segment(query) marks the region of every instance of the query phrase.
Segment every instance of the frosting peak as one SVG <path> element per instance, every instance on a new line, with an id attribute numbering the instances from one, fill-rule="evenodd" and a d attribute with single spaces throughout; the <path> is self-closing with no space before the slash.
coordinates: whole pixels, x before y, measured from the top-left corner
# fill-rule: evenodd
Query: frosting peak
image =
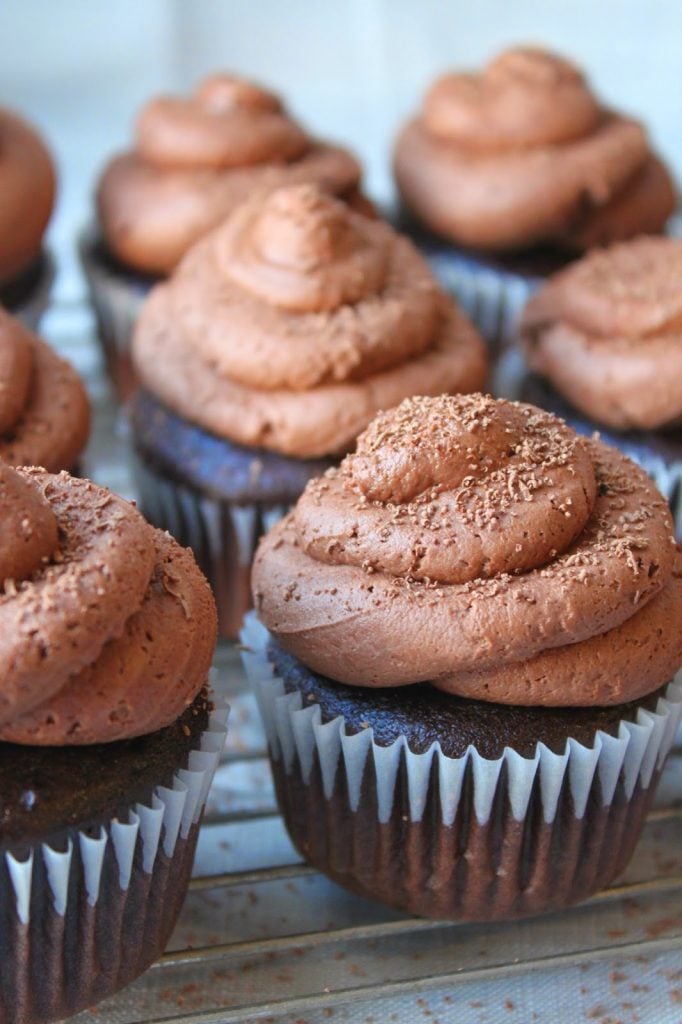
<path id="1" fill-rule="evenodd" d="M 360 244 L 361 236 L 345 205 L 310 185 L 303 185 L 279 190 L 267 198 L 257 218 L 254 231 L 256 243 L 262 255 L 271 263 L 292 267 L 302 271 L 313 270 L 347 256 Z"/>
<path id="2" fill-rule="evenodd" d="M 297 514 L 303 547 L 315 557 L 331 563 L 370 565 L 379 571 L 408 572 L 414 578 L 459 583 L 479 577 L 534 568 L 566 549 L 586 524 L 595 502 L 596 482 L 593 466 L 582 441 L 569 429 L 533 407 L 493 399 L 481 394 L 406 399 L 398 408 L 379 415 L 358 441 L 357 449 L 343 461 L 338 480 L 325 482 L 324 509 L 319 502 L 318 484 L 313 482 L 299 504 Z M 387 511 L 394 520 L 391 544 L 376 531 Z M 372 514 L 357 523 L 357 495 Z M 447 524 L 450 534 L 447 544 L 442 542 L 441 528 Z M 334 494 L 334 517 L 330 526 L 328 512 Z M 533 546 L 524 542 L 533 535 Z"/>
<path id="3" fill-rule="evenodd" d="M 406 503 L 422 495 L 461 487 L 465 479 L 470 484 L 478 483 L 504 466 L 513 466 L 513 476 L 518 479 L 521 471 L 535 473 L 542 464 L 567 465 L 579 446 L 568 432 L 555 431 L 544 437 L 541 431 L 542 420 L 532 409 L 482 395 L 443 396 L 433 399 L 417 397 L 404 400 L 399 407 L 378 416 L 358 440 L 356 452 L 347 459 L 352 477 L 358 488 L 369 500 Z M 594 475 L 590 467 L 585 474 L 594 491 Z"/>
<path id="4" fill-rule="evenodd" d="M 136 126 L 137 148 L 141 157 L 160 167 L 221 169 L 249 166 L 275 161 L 289 162 L 300 157 L 312 146 L 308 136 L 286 113 L 277 97 L 256 84 L 232 76 L 222 75 L 212 77 L 203 82 L 191 97 L 157 97 L 148 102 L 139 115 Z"/>
<path id="5" fill-rule="evenodd" d="M 196 87 L 195 96 L 207 109 L 216 114 L 237 108 L 262 112 L 281 113 L 283 109 L 282 101 L 275 94 L 258 84 L 231 74 L 219 73 L 207 77 Z"/>
<path id="6" fill-rule="evenodd" d="M 566 58 L 538 47 L 520 46 L 511 48 L 497 55 L 489 64 L 483 73 L 490 82 L 513 83 L 532 88 L 554 88 L 564 85 L 578 86 L 585 90 L 585 79 L 580 69 Z"/>
<path id="7" fill-rule="evenodd" d="M 353 215 L 347 205 L 311 185 L 301 185 L 278 190 L 264 199 L 257 198 L 242 207 L 234 216 L 222 239 L 221 259 L 225 272 L 246 289 L 283 308 L 303 312 L 330 311 L 379 291 L 384 281 L 387 261 L 385 247 L 363 229 L 365 221 Z"/>
<path id="8" fill-rule="evenodd" d="M 516 48 L 502 53 L 485 68 L 482 74 L 448 74 L 438 80 L 427 94 L 424 105 L 424 123 L 435 134 L 456 142 L 493 150 L 565 142 L 590 132 L 603 116 L 579 69 L 560 57 L 536 48 Z"/>

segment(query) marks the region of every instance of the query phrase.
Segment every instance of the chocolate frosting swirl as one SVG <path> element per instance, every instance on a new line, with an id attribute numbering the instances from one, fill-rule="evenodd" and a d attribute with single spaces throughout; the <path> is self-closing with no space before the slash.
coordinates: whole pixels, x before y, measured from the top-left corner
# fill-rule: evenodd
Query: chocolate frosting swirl
<path id="1" fill-rule="evenodd" d="M 205 684 L 216 637 L 215 609 L 209 588 L 192 559 L 169 535 L 152 529 L 131 505 L 102 488 L 62 473 L 58 477 L 36 469 L 14 470 L 0 464 L 0 512 L 3 538 L 11 535 L 15 543 L 0 542 L 0 741 L 37 745 L 72 745 L 108 742 L 153 732 L 175 720 Z"/>
<path id="2" fill-rule="evenodd" d="M 85 388 L 73 368 L 46 344 L 0 307 L 0 459 L 12 465 L 40 465 L 53 472 L 63 469 L 73 469 L 88 439 L 90 424 L 90 410 Z"/>
<path id="3" fill-rule="evenodd" d="M 593 132 L 601 119 L 601 111 L 580 70 L 564 59 L 536 49 L 521 48 L 504 51 L 488 65 L 481 74 L 452 73 L 442 76 L 428 90 L 423 107 L 424 123 L 433 134 L 475 149 L 501 150 L 567 142 Z"/>
<path id="4" fill-rule="evenodd" d="M 477 395 L 410 399 L 375 420 L 339 468 L 310 483 L 291 515 L 266 536 L 256 556 L 253 573 L 254 602 L 264 622 L 284 647 L 313 669 L 347 684 L 385 687 L 427 681 L 446 692 L 507 704 L 586 706 L 625 702 L 654 690 L 674 674 L 682 660 L 682 639 L 676 626 L 682 611 L 682 559 L 676 554 L 669 511 L 650 479 L 624 456 L 597 441 L 580 438 L 560 420 L 533 407 Z"/>
<path id="5" fill-rule="evenodd" d="M 55 172 L 51 157 L 41 138 L 30 125 L 9 111 L 0 109 L 0 282 L 5 282 L 21 274 L 38 256 L 54 203 L 56 188 Z"/>
<path id="6" fill-rule="evenodd" d="M 349 218 L 340 203 L 329 202 L 325 196 L 313 188 L 278 190 L 268 199 L 243 204 L 234 214 L 222 237 L 220 260 L 225 273 L 246 290 L 277 307 L 299 312 L 330 312 L 344 305 L 351 305 L 382 290 L 386 279 L 387 259 L 385 240 L 367 221 Z"/>
<path id="7" fill-rule="evenodd" d="M 102 229 L 110 251 L 126 264 L 147 272 L 166 275 L 195 241 L 218 224 L 253 192 L 304 182 L 317 183 L 329 191 L 352 201 L 356 196 L 361 173 L 357 161 L 344 150 L 314 141 L 287 113 L 278 97 L 257 84 L 229 75 L 215 75 L 205 80 L 189 98 L 161 97 L 149 101 L 137 119 L 135 151 L 114 158 L 105 169 L 98 188 L 97 202 Z"/>
<path id="8" fill-rule="evenodd" d="M 136 132 L 136 149 L 141 158 L 159 167 L 224 168 L 246 166 L 277 160 L 288 161 L 297 159 L 310 148 L 310 142 L 304 131 L 286 115 L 278 98 L 266 90 L 252 83 L 228 75 L 215 76 L 204 81 L 192 97 L 156 97 L 146 104 L 137 119 Z"/>
<path id="9" fill-rule="evenodd" d="M 142 384 L 182 417 L 234 442 L 304 458 L 345 451 L 381 407 L 395 404 L 418 387 L 426 393 L 477 389 L 484 383 L 486 368 L 484 347 L 476 332 L 439 288 L 427 266 L 413 246 L 384 223 L 363 216 L 315 186 L 298 186 L 251 198 L 222 227 L 193 248 L 169 282 L 155 287 L 138 320 L 133 343 L 134 362 Z"/>
<path id="10" fill-rule="evenodd" d="M 547 377 L 572 404 L 598 422 L 619 429 L 668 427 L 682 422 L 682 242 L 673 239 L 644 237 L 603 250 L 594 251 L 550 279 L 529 302 L 523 314 L 521 332 L 529 363 L 534 370 Z"/>
<path id="11" fill-rule="evenodd" d="M 675 207 L 674 187 L 664 166 L 651 154 L 644 129 L 638 122 L 602 108 L 579 70 L 562 58 L 538 49 L 520 48 L 503 52 L 480 73 L 450 73 L 437 80 L 426 95 L 420 115 L 407 124 L 396 141 L 395 174 L 404 201 L 430 228 L 463 244 L 491 250 L 518 249 L 547 241 L 573 249 L 661 230 Z"/>

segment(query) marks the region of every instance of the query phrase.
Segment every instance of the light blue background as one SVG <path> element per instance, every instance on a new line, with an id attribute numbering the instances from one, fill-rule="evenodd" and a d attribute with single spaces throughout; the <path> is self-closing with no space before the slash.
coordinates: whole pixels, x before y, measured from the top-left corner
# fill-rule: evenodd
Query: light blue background
<path id="1" fill-rule="evenodd" d="M 436 72 L 451 66 L 477 66 L 497 50 L 513 42 L 542 42 L 563 51 L 584 65 L 604 100 L 645 118 L 655 142 L 682 179 L 682 3 L 675 0 L 376 0 L 115 0 L 0 0 L 0 103 L 22 110 L 45 130 L 57 155 L 61 174 L 60 206 L 51 233 L 61 259 L 60 296 L 76 298 L 83 288 L 71 256 L 74 231 L 89 215 L 93 181 L 106 155 L 128 142 L 133 118 L 142 101 L 158 90 L 187 90 L 203 73 L 221 68 L 249 74 L 283 91 L 296 114 L 315 132 L 350 144 L 366 163 L 368 190 L 380 201 L 391 200 L 390 147 L 397 125 L 411 110 Z"/>

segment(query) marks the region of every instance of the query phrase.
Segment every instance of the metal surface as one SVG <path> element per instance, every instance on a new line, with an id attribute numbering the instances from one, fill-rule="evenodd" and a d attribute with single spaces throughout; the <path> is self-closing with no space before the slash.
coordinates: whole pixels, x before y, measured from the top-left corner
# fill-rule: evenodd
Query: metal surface
<path id="1" fill-rule="evenodd" d="M 216 686 L 232 703 L 228 748 L 216 777 L 200 839 L 194 875 L 179 925 L 164 957 L 130 988 L 77 1019 L 112 1024 L 128 1022 L 246 1022 L 389 1021 L 526 1022 L 543 1020 L 621 1022 L 653 1021 L 676 1024 L 682 1021 L 682 747 L 675 748 L 635 857 L 623 878 L 590 901 L 563 914 L 497 926 L 457 925 L 407 918 L 345 892 L 302 863 L 290 843 L 276 809 L 262 730 L 234 648 L 220 648 L 216 660 Z M 92 477 L 130 495 L 125 432 L 109 399 L 84 309 L 53 309 L 45 326 L 45 335 L 78 365 L 88 382 L 95 408 L 95 430 L 85 469 Z"/>

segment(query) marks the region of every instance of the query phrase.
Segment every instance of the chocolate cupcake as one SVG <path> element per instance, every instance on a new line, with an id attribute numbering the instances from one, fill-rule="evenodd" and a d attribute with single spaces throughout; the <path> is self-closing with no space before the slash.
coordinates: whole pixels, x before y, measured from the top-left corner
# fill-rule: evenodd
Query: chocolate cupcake
<path id="1" fill-rule="evenodd" d="M 635 459 L 650 473 L 671 505 L 679 534 L 682 528 L 682 241 L 664 238 L 645 237 L 592 252 L 551 278 L 528 303 L 521 318 L 521 339 L 532 374 L 521 383 L 522 396 L 565 417 L 579 432 L 588 435 L 599 429 L 610 442 Z"/>
<path id="2" fill-rule="evenodd" d="M 137 118 L 134 149 L 113 158 L 106 166 L 97 187 L 97 229 L 84 237 L 81 252 L 108 366 L 120 395 L 126 397 L 132 389 L 129 345 L 132 328 L 143 301 L 153 284 L 173 271 L 188 250 L 254 192 L 303 183 L 316 184 L 353 205 L 368 209 L 371 205 L 360 193 L 361 168 L 355 158 L 344 149 L 314 139 L 287 113 L 279 97 L 259 85 L 231 75 L 215 75 L 204 80 L 190 97 L 156 97 L 146 104 Z"/>
<path id="3" fill-rule="evenodd" d="M 263 539 L 253 566 L 255 611 L 244 630 L 245 664 L 262 706 L 280 804 L 293 841 L 309 862 L 345 886 L 403 911 L 433 917 L 487 920 L 526 916 L 570 905 L 607 884 L 628 862 L 682 711 L 682 689 L 671 682 L 682 661 L 682 557 L 674 545 L 669 510 L 645 473 L 617 450 L 580 437 L 555 417 L 529 406 L 476 395 L 412 399 L 375 420 L 342 464 L 308 486 L 292 513 Z"/>
<path id="4" fill-rule="evenodd" d="M 53 272 L 51 259 L 43 248 L 43 239 L 54 205 L 56 186 L 55 170 L 51 156 L 40 136 L 27 122 L 8 110 L 0 108 L 0 303 L 21 318 L 30 329 L 36 327 L 47 303 Z"/>
<path id="5" fill-rule="evenodd" d="M 402 202 L 418 224 L 446 244 L 423 239 L 438 269 L 488 339 L 505 342 L 512 335 L 523 303 L 542 278 L 573 255 L 591 247 L 663 230 L 675 206 L 675 192 L 667 169 L 652 151 L 641 123 L 608 109 L 594 96 L 580 71 L 565 59 L 538 49 L 518 48 L 503 52 L 480 73 L 449 73 L 438 79 L 427 93 L 421 112 L 402 129 L 395 146 L 394 171 Z"/>
<path id="6" fill-rule="evenodd" d="M 193 549 L 216 591 L 223 633 L 235 637 L 249 602 L 249 570 L 257 538 L 298 497 L 306 483 L 347 450 L 379 409 L 392 406 L 415 391 L 431 394 L 480 389 L 487 375 L 484 347 L 474 329 L 440 289 L 414 246 L 384 223 L 363 216 L 314 186 L 295 186 L 252 198 L 187 255 L 172 279 L 154 290 L 141 314 L 134 334 L 133 355 L 142 390 L 131 406 L 142 508 L 152 521 L 171 530 Z"/>
<path id="7" fill-rule="evenodd" d="M 41 466 L 51 472 L 77 469 L 81 454 L 88 440 L 90 425 L 90 408 L 84 385 L 73 368 L 19 321 L 0 308 L 0 460 L 15 466 L 28 465 Z"/>
<path id="8" fill-rule="evenodd" d="M 0 898 L 0 1020 L 5 1024 L 53 1021 L 76 1013 L 133 980 L 161 953 L 171 933 L 187 887 L 204 800 L 224 740 L 226 711 L 214 709 L 205 688 L 216 636 L 215 609 L 211 594 L 190 553 L 168 536 L 150 527 L 130 504 L 90 482 L 33 469 L 14 470 L 0 464 L 0 577 L 4 581 L 0 603 Z"/>

